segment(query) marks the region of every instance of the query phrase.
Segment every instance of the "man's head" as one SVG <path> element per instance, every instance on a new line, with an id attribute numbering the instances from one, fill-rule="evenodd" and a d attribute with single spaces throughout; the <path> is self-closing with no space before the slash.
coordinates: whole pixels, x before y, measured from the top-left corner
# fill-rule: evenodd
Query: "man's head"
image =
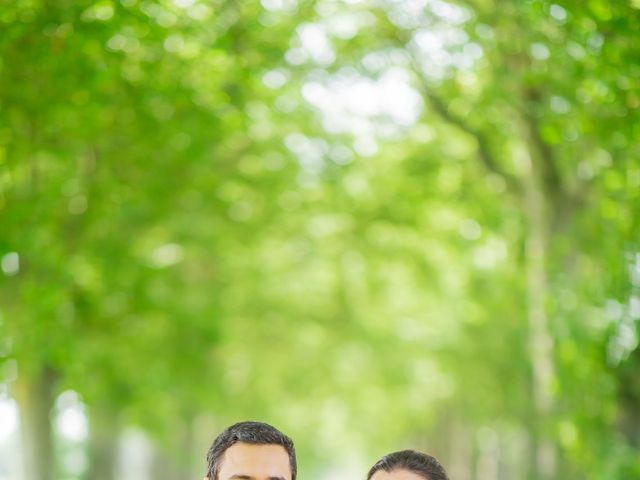
<path id="1" fill-rule="evenodd" d="M 205 480 L 296 480 L 297 468 L 295 449 L 292 440 L 274 427 L 265 423 L 255 422 L 240 422 L 225 429 L 214 441 L 207 453 L 207 472 Z"/>
<path id="2" fill-rule="evenodd" d="M 448 480 L 447 473 L 441 464 L 432 456 L 413 450 L 405 450 L 392 453 L 385 456 L 376 463 L 370 470 L 367 476 L 367 480 Z"/>

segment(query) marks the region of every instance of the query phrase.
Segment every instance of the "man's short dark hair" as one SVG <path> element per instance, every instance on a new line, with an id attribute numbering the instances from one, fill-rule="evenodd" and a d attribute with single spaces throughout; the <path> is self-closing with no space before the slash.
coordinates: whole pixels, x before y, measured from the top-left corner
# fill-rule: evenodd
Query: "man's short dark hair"
<path id="1" fill-rule="evenodd" d="M 405 450 L 394 452 L 387 455 L 374 464 L 368 473 L 367 480 L 371 480 L 371 478 L 377 471 L 382 470 L 389 472 L 396 470 L 407 470 L 421 476 L 426 480 L 448 480 L 448 476 L 443 466 L 432 456 L 413 450 Z"/>
<path id="2" fill-rule="evenodd" d="M 297 466 L 295 450 L 293 442 L 290 438 L 271 425 L 265 423 L 250 421 L 245 421 L 233 425 L 224 430 L 213 442 L 206 455 L 207 465 L 207 472 L 206 476 L 211 480 L 217 480 L 222 457 L 225 451 L 233 445 L 237 443 L 242 443 L 262 445 L 280 445 L 285 449 L 289 457 L 291 473 L 291 480 L 296 480 L 297 470 Z"/>

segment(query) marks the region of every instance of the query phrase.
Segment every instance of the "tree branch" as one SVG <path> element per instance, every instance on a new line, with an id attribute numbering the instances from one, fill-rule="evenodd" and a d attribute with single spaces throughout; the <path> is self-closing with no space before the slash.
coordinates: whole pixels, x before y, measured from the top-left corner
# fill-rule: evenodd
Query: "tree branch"
<path id="1" fill-rule="evenodd" d="M 489 146 L 488 139 L 484 133 L 467 123 L 464 119 L 450 111 L 443 100 L 434 93 L 421 74 L 414 68 L 415 72 L 420 80 L 422 93 L 424 97 L 432 108 L 442 119 L 458 128 L 473 137 L 476 141 L 478 149 L 478 157 L 480 161 L 487 170 L 503 179 L 509 191 L 514 194 L 519 194 L 522 190 L 519 182 L 516 177 L 503 170 L 499 164 Z"/>
<path id="2" fill-rule="evenodd" d="M 566 194 L 563 181 L 557 167 L 557 161 L 554 150 L 542 139 L 538 123 L 534 113 L 531 108 L 533 104 L 540 101 L 540 94 L 535 90 L 527 89 L 524 93 L 526 103 L 523 108 L 522 115 L 526 126 L 530 144 L 541 169 L 542 179 L 547 194 L 551 195 L 555 200 L 560 200 L 566 196 Z"/>

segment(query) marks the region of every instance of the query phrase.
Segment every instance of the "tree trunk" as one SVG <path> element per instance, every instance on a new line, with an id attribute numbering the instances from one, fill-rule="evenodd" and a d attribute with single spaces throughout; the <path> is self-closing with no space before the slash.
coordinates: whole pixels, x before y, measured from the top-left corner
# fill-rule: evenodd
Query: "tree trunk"
<path id="1" fill-rule="evenodd" d="M 180 480 L 190 478 L 197 478 L 202 476 L 200 471 L 196 472 L 195 467 L 194 455 L 196 452 L 196 433 L 194 421 L 195 417 L 190 413 L 186 413 L 183 417 L 182 425 L 175 430 L 174 442 L 170 445 L 156 445 L 154 451 L 152 466 L 152 478 L 159 480 Z"/>
<path id="2" fill-rule="evenodd" d="M 108 407 L 95 406 L 89 410 L 90 431 L 89 450 L 89 467 L 86 478 L 92 480 L 115 480 L 115 475 L 120 427 L 118 415 L 114 410 Z"/>
<path id="3" fill-rule="evenodd" d="M 183 419 L 183 428 L 181 432 L 177 449 L 175 461 L 176 480 L 191 478 L 197 478 L 198 476 L 194 470 L 194 455 L 196 448 L 194 421 L 195 416 L 189 412 L 184 414 Z"/>
<path id="4" fill-rule="evenodd" d="M 156 447 L 154 450 L 151 467 L 151 478 L 158 480 L 174 480 L 175 471 L 174 472 L 170 463 L 167 458 L 167 454 L 161 449 Z"/>
<path id="5" fill-rule="evenodd" d="M 19 404 L 21 423 L 21 430 L 24 471 L 24 480 L 51 480 L 55 479 L 54 446 L 50 415 L 54 406 L 56 375 L 54 370 L 47 365 L 30 375 L 22 371 L 16 382 L 16 398 Z"/>
<path id="6" fill-rule="evenodd" d="M 487 479 L 497 480 L 499 472 L 499 463 L 500 453 L 498 432 L 488 428 L 479 430 L 476 435 L 477 441 L 478 454 L 476 458 L 476 466 L 475 470 L 477 479 Z"/>
<path id="7" fill-rule="evenodd" d="M 531 389 L 533 409 L 531 440 L 531 478 L 538 480 L 546 480 L 553 477 L 555 470 L 555 452 L 553 443 L 545 437 L 545 424 L 552 411 L 552 400 L 551 385 L 554 373 L 553 354 L 553 338 L 549 331 L 549 321 L 545 307 L 545 300 L 548 289 L 548 280 L 546 272 L 547 251 L 549 231 L 549 217 L 539 160 L 525 151 L 526 158 L 524 162 L 529 168 L 524 181 L 526 229 L 525 248 L 526 291 L 527 316 L 529 335 L 529 350 L 531 370 Z"/>
<path id="8" fill-rule="evenodd" d="M 449 455 L 447 456 L 448 461 L 445 465 L 449 473 L 450 478 L 458 480 L 471 480 L 474 469 L 472 464 L 473 458 L 473 439 L 472 434 L 460 419 L 454 419 L 450 424 L 451 431 L 448 448 Z"/>

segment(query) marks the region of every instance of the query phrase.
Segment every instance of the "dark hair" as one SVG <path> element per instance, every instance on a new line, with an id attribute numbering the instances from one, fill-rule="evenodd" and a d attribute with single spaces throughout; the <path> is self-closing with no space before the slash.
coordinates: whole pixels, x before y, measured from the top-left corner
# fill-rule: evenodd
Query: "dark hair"
<path id="1" fill-rule="evenodd" d="M 207 472 L 206 476 L 211 480 L 216 480 L 218 474 L 222 456 L 226 450 L 236 443 L 241 443 L 265 445 L 273 444 L 282 446 L 286 450 L 289 457 L 291 472 L 291 480 L 296 480 L 297 470 L 297 465 L 294 445 L 292 440 L 274 427 L 265 423 L 249 421 L 245 421 L 233 425 L 225 429 L 213 442 L 206 455 L 207 465 Z"/>
<path id="2" fill-rule="evenodd" d="M 396 470 L 407 470 L 421 476 L 426 480 L 448 480 L 448 476 L 443 466 L 432 456 L 413 450 L 404 450 L 402 451 L 394 452 L 387 455 L 374 464 L 368 473 L 367 480 L 369 480 L 377 471 L 382 470 L 389 472 Z"/>

